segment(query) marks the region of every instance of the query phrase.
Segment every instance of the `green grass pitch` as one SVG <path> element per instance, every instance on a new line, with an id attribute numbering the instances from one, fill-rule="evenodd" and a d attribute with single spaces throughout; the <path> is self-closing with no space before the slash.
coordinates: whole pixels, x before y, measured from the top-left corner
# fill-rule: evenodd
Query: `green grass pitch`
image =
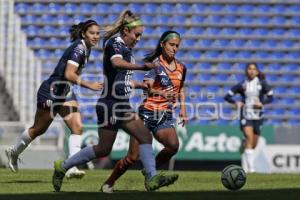
<path id="1" fill-rule="evenodd" d="M 99 191 L 100 186 L 109 174 L 111 170 L 100 170 L 88 171 L 85 177 L 80 180 L 65 180 L 62 187 L 62 191 L 58 193 L 54 192 L 51 184 L 52 170 L 21 170 L 16 175 L 7 169 L 0 169 L 0 199 L 11 200 L 27 199 L 40 200 L 56 199 L 71 200 L 88 200 L 92 199 L 103 200 L 114 200 L 118 199 L 127 200 L 159 200 L 163 199 L 174 200 L 221 200 L 225 199 L 231 200 L 235 199 L 248 200 L 264 199 L 263 200 L 291 199 L 295 200 L 300 199 L 300 174 L 252 174 L 248 175 L 246 185 L 240 191 L 232 192 L 225 189 L 220 182 L 220 172 L 190 171 L 177 171 L 179 178 L 175 184 L 161 189 L 155 192 L 146 192 L 144 188 L 143 176 L 141 175 L 140 171 L 130 170 L 119 180 L 115 186 L 115 193 L 111 194 L 104 194 Z"/>

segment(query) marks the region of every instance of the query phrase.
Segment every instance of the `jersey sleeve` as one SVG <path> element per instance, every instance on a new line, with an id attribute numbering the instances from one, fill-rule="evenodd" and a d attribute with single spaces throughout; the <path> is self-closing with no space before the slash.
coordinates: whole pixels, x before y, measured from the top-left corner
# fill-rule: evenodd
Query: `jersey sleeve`
<path id="1" fill-rule="evenodd" d="M 114 58 L 118 57 L 123 59 L 123 49 L 124 47 L 122 43 L 117 41 L 117 39 L 116 39 L 112 42 L 107 43 L 106 50 L 106 51 L 108 54 L 110 58 L 111 61 Z"/>
<path id="2" fill-rule="evenodd" d="M 148 70 L 144 76 L 144 80 L 155 80 L 156 78 L 156 70 L 155 69 L 151 69 L 149 72 Z"/>
<path id="3" fill-rule="evenodd" d="M 242 88 L 242 83 L 237 83 L 239 84 L 234 85 L 228 92 L 224 98 L 225 100 L 226 101 L 232 104 L 236 103 L 235 102 L 235 100 L 233 98 L 234 95 L 238 93 L 241 93 L 241 91 L 243 87 Z"/>
<path id="4" fill-rule="evenodd" d="M 67 62 L 68 63 L 75 65 L 77 67 L 81 64 L 83 64 L 85 59 L 85 48 L 83 44 L 79 44 L 72 50 L 74 51 L 71 51 L 69 58 Z"/>
<path id="5" fill-rule="evenodd" d="M 267 81 L 263 81 L 262 84 L 263 93 L 268 97 L 265 99 L 263 99 L 262 103 L 264 104 L 268 104 L 272 102 L 273 100 L 273 90 L 271 86 L 269 85 L 268 85 Z"/>

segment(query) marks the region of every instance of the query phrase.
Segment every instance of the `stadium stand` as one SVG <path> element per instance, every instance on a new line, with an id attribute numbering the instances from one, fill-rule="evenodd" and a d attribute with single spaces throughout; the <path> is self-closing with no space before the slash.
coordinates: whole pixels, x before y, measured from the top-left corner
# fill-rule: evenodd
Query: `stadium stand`
<path id="1" fill-rule="evenodd" d="M 209 99 L 220 104 L 224 95 L 233 84 L 242 79 L 245 63 L 250 62 L 257 62 L 267 76 L 269 82 L 275 89 L 275 95 L 276 101 L 266 109 L 266 116 L 269 124 L 282 124 L 287 123 L 300 124 L 300 62 L 299 58 L 300 46 L 300 17 L 299 10 L 300 2 L 291 0 L 281 1 L 268 1 L 256 0 L 244 2 L 234 0 L 214 1 L 205 0 L 195 1 L 168 1 L 164 3 L 159 1 L 100 1 L 51 1 L 43 0 L 37 1 L 15 0 L 15 13 L 21 17 L 22 30 L 27 34 L 27 45 L 35 51 L 35 55 L 42 60 L 43 72 L 42 77 L 47 77 L 54 67 L 61 52 L 68 44 L 68 28 L 72 24 L 88 18 L 94 18 L 102 25 L 110 24 L 115 20 L 118 13 L 127 7 L 141 16 L 146 28 L 142 43 L 138 45 L 136 57 L 139 61 L 145 54 L 155 47 L 157 39 L 164 30 L 169 29 L 178 30 L 184 37 L 178 57 L 187 64 L 188 71 L 186 83 L 189 91 L 212 92 L 216 93 L 214 99 Z M 96 53 L 91 56 L 92 63 L 87 68 L 87 73 L 101 73 L 102 50 L 99 46 Z M 96 123 L 96 116 L 89 107 L 82 111 L 85 123 Z M 214 124 L 224 124 L 223 120 L 216 120 Z M 132 102 L 139 102 L 140 98 L 134 97 Z M 187 100 L 193 103 L 195 99 L 188 97 Z M 142 75 L 138 75 L 137 79 L 142 79 Z M 203 101 L 199 95 L 196 99 Z"/>

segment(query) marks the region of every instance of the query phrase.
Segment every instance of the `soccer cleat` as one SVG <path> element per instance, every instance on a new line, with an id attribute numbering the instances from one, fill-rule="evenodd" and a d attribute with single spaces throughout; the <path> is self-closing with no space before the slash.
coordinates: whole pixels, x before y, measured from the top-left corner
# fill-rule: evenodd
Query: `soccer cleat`
<path id="1" fill-rule="evenodd" d="M 61 160 L 56 160 L 54 163 L 54 172 L 52 178 L 52 183 L 53 187 L 57 193 L 58 192 L 60 191 L 64 176 L 65 176 L 65 171 L 62 167 L 62 165 L 61 167 L 63 161 Z"/>
<path id="2" fill-rule="evenodd" d="M 104 183 L 101 187 L 101 189 L 100 190 L 104 193 L 113 193 L 113 186 L 111 186 L 108 184 Z"/>
<path id="3" fill-rule="evenodd" d="M 154 191 L 162 187 L 167 186 L 174 183 L 178 178 L 178 175 L 166 175 L 158 174 L 154 176 L 149 180 L 145 180 L 145 187 L 147 191 Z"/>
<path id="4" fill-rule="evenodd" d="M 14 154 L 13 149 L 14 148 L 10 147 L 5 150 L 5 151 L 8 161 L 8 166 L 11 170 L 13 172 L 18 172 L 18 156 Z"/>
<path id="5" fill-rule="evenodd" d="M 80 170 L 76 167 L 73 167 L 67 171 L 65 175 L 67 179 L 71 179 L 73 178 L 80 179 L 84 177 L 85 175 L 85 171 Z"/>

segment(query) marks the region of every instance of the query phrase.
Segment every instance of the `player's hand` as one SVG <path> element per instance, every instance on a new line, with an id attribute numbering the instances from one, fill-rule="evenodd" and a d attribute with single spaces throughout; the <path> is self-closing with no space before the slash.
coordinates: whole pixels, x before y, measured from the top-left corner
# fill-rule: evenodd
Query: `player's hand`
<path id="1" fill-rule="evenodd" d="M 187 115 L 185 111 L 180 110 L 179 116 L 180 120 L 180 123 L 179 121 L 178 125 L 182 125 L 183 128 L 188 122 L 188 120 Z"/>
<path id="2" fill-rule="evenodd" d="M 264 106 L 263 105 L 260 101 L 256 101 L 258 102 L 255 102 L 254 107 L 256 109 L 260 109 Z"/>
<path id="3" fill-rule="evenodd" d="M 243 107 L 244 103 L 239 101 L 238 100 L 235 104 L 235 106 L 237 109 L 241 109 Z"/>
<path id="4" fill-rule="evenodd" d="M 103 87 L 103 83 L 97 82 L 91 82 L 89 85 L 89 89 L 96 91 L 98 91 L 102 89 Z"/>
<path id="5" fill-rule="evenodd" d="M 159 66 L 155 61 L 155 63 L 151 63 L 147 62 L 143 64 L 143 70 L 148 71 L 155 68 Z"/>

